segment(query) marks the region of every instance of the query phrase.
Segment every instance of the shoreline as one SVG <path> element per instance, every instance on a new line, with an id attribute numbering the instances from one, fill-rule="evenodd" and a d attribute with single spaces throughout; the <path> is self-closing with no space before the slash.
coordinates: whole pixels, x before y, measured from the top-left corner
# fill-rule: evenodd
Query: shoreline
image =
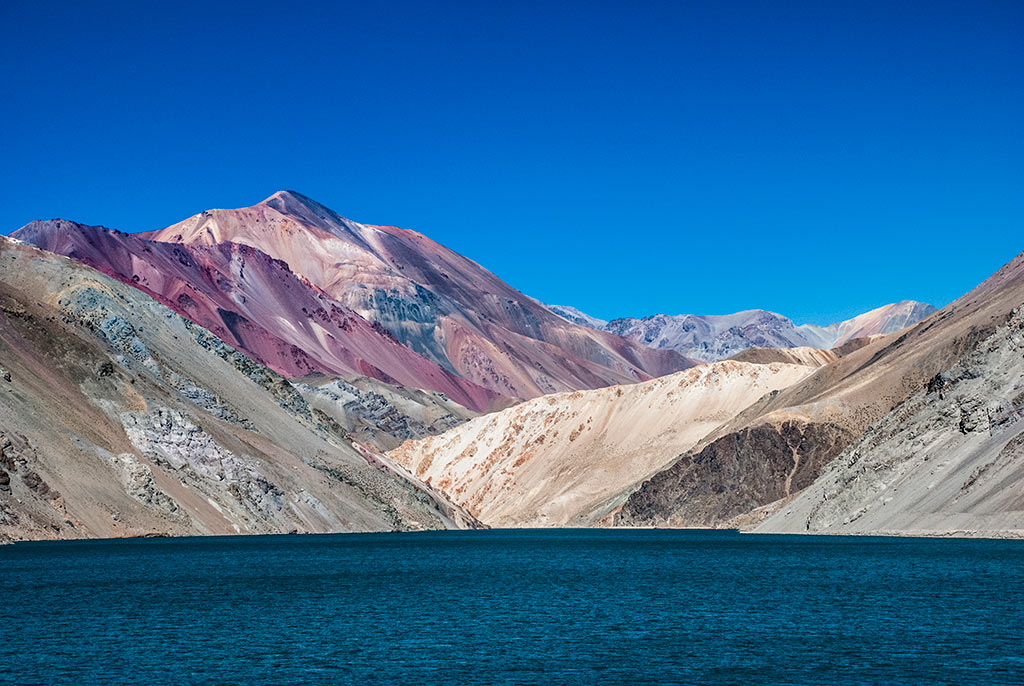
<path id="1" fill-rule="evenodd" d="M 631 526 L 627 527 L 528 527 L 469 529 L 428 529 L 380 531 L 251 533 L 175 535 L 159 532 L 125 536 L 65 538 L 35 538 L 13 539 L 5 535 L 0 537 L 0 547 L 22 544 L 135 541 L 158 539 L 176 541 L 187 539 L 247 539 L 263 537 L 360 536 L 398 534 L 420 534 L 509 532 L 603 532 L 654 531 L 673 532 L 692 531 L 733 533 L 751 537 L 766 536 L 785 537 L 796 536 L 805 537 L 856 538 L 989 540 L 1024 540 L 1024 531 L 978 531 L 972 530 L 926 531 L 816 532 L 759 532 L 734 528 L 702 527 L 652 527 Z"/>

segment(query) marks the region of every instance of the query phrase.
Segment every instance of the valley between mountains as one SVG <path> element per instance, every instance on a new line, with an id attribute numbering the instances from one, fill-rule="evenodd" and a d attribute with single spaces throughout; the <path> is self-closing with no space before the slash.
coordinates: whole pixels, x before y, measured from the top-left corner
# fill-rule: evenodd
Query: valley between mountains
<path id="1" fill-rule="evenodd" d="M 0 240 L 0 541 L 129 536 L 342 532 L 488 527 L 729 527 L 760 532 L 1016 536 L 1024 526 L 1024 254 L 968 293 L 942 309 L 903 299 L 837 324 L 800 324 L 761 309 L 723 315 L 659 315 L 603 321 L 569 306 L 543 305 L 474 262 L 412 230 L 353 222 L 299 193 L 282 191 L 249 208 L 206 210 L 169 227 L 135 235 L 61 219 L 32 222 Z"/>

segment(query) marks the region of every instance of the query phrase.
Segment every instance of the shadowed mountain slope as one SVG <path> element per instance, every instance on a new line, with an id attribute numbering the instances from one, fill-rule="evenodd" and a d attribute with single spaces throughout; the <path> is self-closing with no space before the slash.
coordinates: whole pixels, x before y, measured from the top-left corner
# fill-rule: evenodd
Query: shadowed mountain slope
<path id="1" fill-rule="evenodd" d="M 311 407 L 289 382 L 140 291 L 76 262 L 6 238 L 0 242 L 0 539 L 108 537 L 134 535 L 374 531 L 475 525 L 472 519 L 390 461 L 367 458 L 349 442 L 343 430 L 325 414 Z"/>

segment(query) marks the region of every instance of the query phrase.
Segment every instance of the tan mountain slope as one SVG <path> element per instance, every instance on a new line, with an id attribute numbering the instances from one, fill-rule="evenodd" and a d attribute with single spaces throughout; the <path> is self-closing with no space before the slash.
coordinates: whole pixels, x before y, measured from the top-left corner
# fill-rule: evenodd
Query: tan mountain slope
<path id="1" fill-rule="evenodd" d="M 137 290 L 76 262 L 0 237 L 0 539 L 105 537 L 130 535 L 358 531 L 464 526 L 473 522 L 436 493 L 406 475 L 393 463 L 369 463 L 348 441 L 335 422 L 309 406 L 291 384 Z"/>
<path id="2" fill-rule="evenodd" d="M 795 383 L 813 371 L 807 366 L 778 364 L 760 365 L 724 360 L 638 384 L 544 396 L 497 413 L 480 417 L 438 436 L 406 443 L 388 455 L 427 483 L 437 487 L 481 521 L 492 526 L 578 526 L 596 523 L 622 500 L 622 494 L 762 396 Z"/>
<path id="3" fill-rule="evenodd" d="M 1008 321 L 1014 309 L 1024 302 L 1024 256 L 1019 256 L 977 288 L 911 328 L 877 338 L 821 368 L 807 378 L 748 409 L 707 437 L 694 449 L 633 493 L 616 515 L 617 525 L 723 525 L 733 518 L 783 499 L 810 485 L 833 458 L 868 429 L 941 372 L 950 368 Z"/>
<path id="4" fill-rule="evenodd" d="M 813 367 L 820 367 L 835 361 L 840 356 L 833 350 L 827 350 L 802 346 L 791 348 L 747 348 L 731 356 L 731 360 L 761 364 L 776 362 L 790 364 L 795 364 Z"/>

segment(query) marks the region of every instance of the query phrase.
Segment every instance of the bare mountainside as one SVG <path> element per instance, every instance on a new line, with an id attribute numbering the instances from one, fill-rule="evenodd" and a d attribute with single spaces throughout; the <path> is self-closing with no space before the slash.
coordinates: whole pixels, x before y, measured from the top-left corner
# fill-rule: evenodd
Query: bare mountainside
<path id="1" fill-rule="evenodd" d="M 773 363 L 765 366 L 724 360 L 638 384 L 545 396 L 471 421 L 441 435 L 406 443 L 388 455 L 427 483 L 438 488 L 488 526 L 578 526 L 594 524 L 617 506 L 633 487 L 762 396 L 787 387 L 813 372 L 813 367 Z"/>
<path id="2" fill-rule="evenodd" d="M 0 539 L 105 537 L 134 535 L 358 531 L 474 526 L 472 519 L 390 461 L 368 461 L 329 416 L 311 407 L 289 382 L 141 292 L 71 260 L 2 237 L 0 253 Z"/>
<path id="3" fill-rule="evenodd" d="M 141 236 L 154 241 L 207 247 L 231 242 L 248 246 L 286 263 L 292 272 L 341 305 L 386 328 L 399 342 L 470 382 L 508 398 L 532 398 L 543 394 L 636 382 L 691 367 L 696 363 L 672 350 L 656 350 L 624 338 L 569 322 L 515 289 L 478 264 L 413 231 L 395 227 L 363 225 L 344 218 L 303 195 L 285 190 L 252 207 L 230 210 L 208 210 L 165 229 Z"/>
<path id="4" fill-rule="evenodd" d="M 667 469 L 655 475 L 627 499 L 615 518 L 622 525 L 751 525 L 781 508 L 783 513 L 772 518 L 767 530 L 839 530 L 848 524 L 864 520 L 850 530 L 905 530 L 956 531 L 971 518 L 951 516 L 962 507 L 991 508 L 992 518 L 978 517 L 970 520 L 976 528 L 1003 527 L 1010 517 L 1019 518 L 1013 478 L 990 485 L 988 506 L 962 496 L 952 505 L 946 497 L 964 486 L 958 469 L 981 467 L 990 448 L 999 452 L 1014 434 L 1019 400 L 1009 379 L 1015 373 L 1008 366 L 1004 378 L 995 372 L 1005 364 L 994 359 L 982 360 L 1007 346 L 1000 337 L 1013 339 L 1012 317 L 1024 301 L 1024 257 L 1017 258 L 969 293 L 906 331 L 877 337 L 773 397 L 764 399 L 709 435 Z M 953 404 L 935 394 L 946 378 L 959 379 L 971 369 L 990 369 L 993 378 L 983 383 L 958 385 L 962 392 Z M 985 412 L 995 412 L 994 444 L 981 450 L 976 442 L 981 435 L 945 442 L 953 432 L 961 432 L 961 408 L 966 415 L 963 428 L 973 435 L 976 426 L 990 427 Z M 891 485 L 904 492 L 902 504 L 888 511 L 891 492 L 872 502 L 873 516 L 863 520 L 865 503 Z M 897 485 L 897 476 L 909 474 L 917 459 L 929 464 L 909 477 L 921 491 L 935 492 L 916 503 L 910 481 Z M 814 483 L 814 488 L 796 499 L 800 507 L 785 506 L 789 500 Z M 885 512 L 897 512 L 903 507 L 905 516 L 886 520 Z M 1010 448 L 1001 459 L 1013 461 L 1016 453 Z M 979 449 L 968 457 L 955 451 Z M 823 504 L 814 500 L 822 496 L 833 502 Z"/>
<path id="5" fill-rule="evenodd" d="M 12 237 L 87 264 L 141 290 L 214 333 L 218 337 L 284 375 L 294 377 L 316 372 L 339 375 L 360 374 L 388 383 L 443 393 L 466 407 L 481 411 L 494 407 L 498 394 L 474 384 L 403 346 L 387 330 L 328 297 L 309 282 L 293 273 L 287 264 L 243 243 L 224 242 L 211 245 L 185 245 L 155 242 L 108 229 L 56 220 L 32 223 L 13 233 Z"/>
<path id="6" fill-rule="evenodd" d="M 910 301 L 902 301 L 881 307 L 848 320 L 825 326 L 806 324 L 797 326 L 788 317 L 764 310 L 751 310 L 725 315 L 669 315 L 661 314 L 640 318 L 621 318 L 606 322 L 590 317 L 574 308 L 551 306 L 552 311 L 571 321 L 608 331 L 658 349 L 672 349 L 694 359 L 709 361 L 728 358 L 747 348 L 784 348 L 807 347 L 826 349 L 838 347 L 853 339 L 894 332 L 914 324 L 935 311 L 931 305 Z"/>

